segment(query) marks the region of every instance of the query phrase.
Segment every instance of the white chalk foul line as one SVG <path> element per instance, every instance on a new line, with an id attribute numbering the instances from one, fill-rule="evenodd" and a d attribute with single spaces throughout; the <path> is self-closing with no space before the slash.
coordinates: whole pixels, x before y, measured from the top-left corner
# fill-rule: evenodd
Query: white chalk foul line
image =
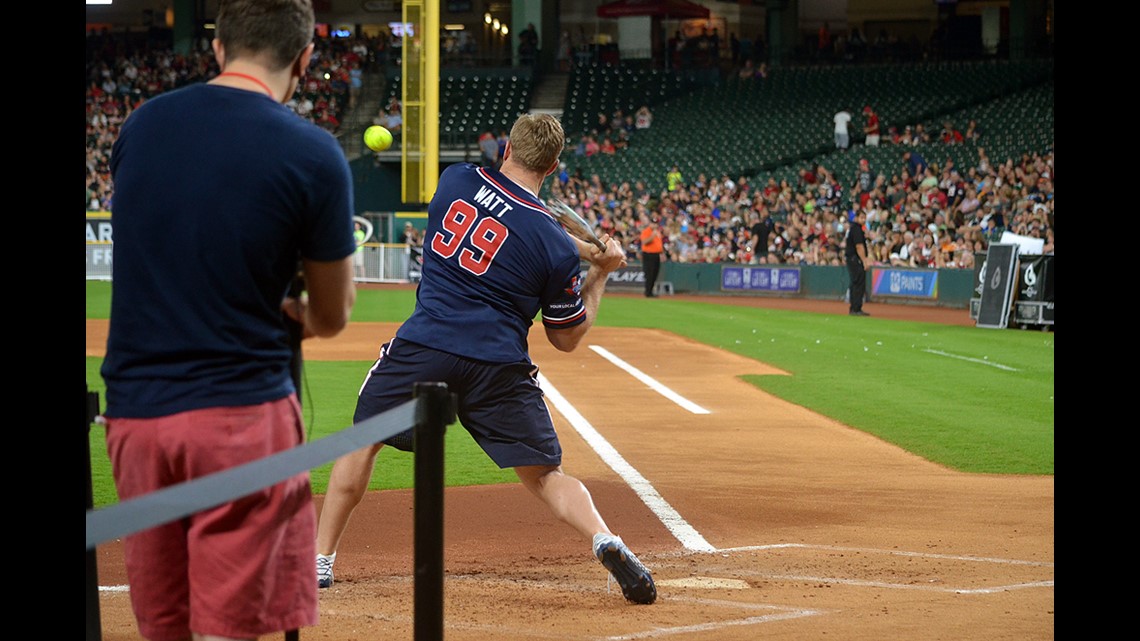
<path id="1" fill-rule="evenodd" d="M 1055 567 L 1054 562 L 1033 561 L 964 555 L 952 555 L 936 553 L 918 552 L 890 549 L 850 547 L 813 544 L 784 543 L 786 544 L 775 544 L 721 548 L 717 552 L 726 553 L 745 551 L 758 551 L 787 548 L 815 549 L 848 552 L 858 552 L 870 554 L 878 554 L 951 560 L 981 562 L 999 564 L 1022 565 L 1045 567 Z"/>
<path id="2" fill-rule="evenodd" d="M 610 467 L 628 484 L 664 525 L 687 550 L 710 552 L 716 551 L 656 490 L 648 480 L 622 457 L 617 451 L 560 393 L 543 374 L 539 373 L 538 377 L 539 383 L 546 396 L 556 408 L 599 456 Z"/>
<path id="3" fill-rule="evenodd" d="M 683 408 L 695 414 L 710 414 L 708 410 L 681 396 L 672 390 L 602 347 L 590 344 L 589 348 L 618 367 L 630 374 L 651 388 Z"/>
<path id="4" fill-rule="evenodd" d="M 855 586 L 860 587 L 872 587 L 889 589 L 926 591 L 959 594 L 987 594 L 1007 592 L 1018 589 L 1045 587 L 1054 587 L 1054 581 L 1050 580 L 1006 585 L 983 588 L 960 588 L 929 585 L 891 583 L 887 582 L 801 575 L 768 574 L 760 573 L 753 575 L 768 579 Z"/>
<path id="5" fill-rule="evenodd" d="M 938 350 L 924 349 L 924 352 L 948 357 L 989 366 L 1008 371 L 1016 372 L 1020 370 L 1015 368 L 986 360 L 949 353 Z"/>
<path id="6" fill-rule="evenodd" d="M 1053 579 L 979 588 L 907 584 L 831 577 L 759 573 L 749 574 L 768 579 L 802 581 L 832 584 L 895 589 L 931 591 L 961 594 L 989 594 L 1021 589 L 1047 587 L 1055 587 Z M 771 544 L 764 545 L 721 548 L 718 552 L 722 554 L 729 554 L 734 552 L 772 550 L 794 548 L 891 555 L 945 560 L 1054 568 L 1054 562 L 1047 562 L 964 555 L 955 555 L 884 549 L 805 544 Z"/>

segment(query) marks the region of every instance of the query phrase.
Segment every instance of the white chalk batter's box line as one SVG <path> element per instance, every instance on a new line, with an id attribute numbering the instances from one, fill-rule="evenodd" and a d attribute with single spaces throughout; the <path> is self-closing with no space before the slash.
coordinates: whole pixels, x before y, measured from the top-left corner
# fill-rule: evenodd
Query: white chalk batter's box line
<path id="1" fill-rule="evenodd" d="M 448 628 L 490 631 L 509 634 L 520 633 L 529 638 L 555 638 L 567 641 L 633 641 L 638 639 L 659 638 L 680 634 L 759 624 L 829 614 L 828 610 L 803 608 L 715 599 L 671 595 L 659 600 L 657 605 L 644 611 L 648 612 L 671 603 L 678 603 L 698 605 L 704 608 L 721 608 L 741 611 L 750 615 L 731 619 L 706 621 L 685 625 L 661 626 L 645 621 L 650 626 L 646 630 L 611 636 L 596 636 L 576 634 L 559 631 L 547 635 L 532 628 L 516 629 L 500 624 L 482 624 L 457 622 L 454 617 L 445 618 L 445 624 Z M 556 588 L 548 582 L 526 579 L 515 579 L 482 575 L 449 575 L 445 580 L 489 584 L 502 584 L 534 590 L 552 590 L 558 592 L 597 592 L 596 588 L 579 585 L 558 584 Z M 615 584 L 612 589 L 620 598 L 620 590 Z"/>
<path id="2" fill-rule="evenodd" d="M 770 611 L 770 613 L 720 621 L 713 621 L 670 627 L 654 626 L 642 631 L 612 636 L 596 636 L 577 634 L 561 630 L 543 631 L 533 626 L 517 627 L 501 624 L 485 624 L 456 621 L 455 617 L 445 618 L 445 627 L 452 630 L 485 631 L 490 637 L 507 636 L 511 638 L 554 639 L 561 641 L 631 641 L 642 639 L 667 637 L 673 635 L 774 622 L 825 614 L 824 610 L 810 610 L 702 599 L 674 598 L 669 601 L 690 603 L 710 607 L 736 607 L 746 611 Z M 376 615 L 348 614 L 335 611 L 322 611 L 321 617 L 376 618 Z M 415 622 L 411 616 L 382 616 L 383 620 L 396 624 L 411 625 Z M 479 582 L 489 582 L 485 577 L 479 577 Z"/>
<path id="3" fill-rule="evenodd" d="M 711 552 L 693 551 L 657 555 L 658 559 L 670 556 L 728 556 L 733 553 L 789 549 L 803 549 L 836 552 L 873 554 L 943 560 L 1037 567 L 1053 569 L 1055 563 L 963 555 L 954 555 L 881 549 L 807 544 L 771 544 L 764 545 L 723 548 Z M 978 588 L 958 588 L 942 586 L 908 584 L 833 577 L 741 572 L 739 566 L 733 568 L 733 577 L 747 576 L 775 580 L 807 581 L 831 584 L 894 589 L 930 591 L 960 594 L 989 594 L 1031 588 L 1055 587 L 1053 579 Z"/>

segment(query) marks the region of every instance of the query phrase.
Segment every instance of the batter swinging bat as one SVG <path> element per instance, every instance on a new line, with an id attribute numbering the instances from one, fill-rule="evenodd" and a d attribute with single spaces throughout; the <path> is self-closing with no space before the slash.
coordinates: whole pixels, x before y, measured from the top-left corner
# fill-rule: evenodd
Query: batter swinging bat
<path id="1" fill-rule="evenodd" d="M 593 244 L 602 252 L 606 252 L 606 246 L 598 237 L 586 221 L 570 207 L 559 199 L 550 199 L 546 203 L 550 212 L 564 227 L 571 235 L 583 241 Z"/>

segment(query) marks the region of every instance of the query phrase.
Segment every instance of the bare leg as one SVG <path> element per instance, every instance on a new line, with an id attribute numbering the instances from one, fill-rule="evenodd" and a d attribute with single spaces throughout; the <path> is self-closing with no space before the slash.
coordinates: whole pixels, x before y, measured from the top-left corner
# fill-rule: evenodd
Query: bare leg
<path id="1" fill-rule="evenodd" d="M 598 512 L 587 488 L 577 479 L 563 473 L 561 466 L 525 466 L 515 468 L 516 473 L 525 486 L 551 509 L 553 514 L 591 540 L 591 549 L 597 558 L 619 584 L 626 599 L 635 603 L 652 604 L 657 598 L 656 588 L 651 574 L 619 537 L 613 535 Z"/>
<path id="2" fill-rule="evenodd" d="M 575 529 L 588 539 L 599 533 L 612 534 L 605 522 L 597 510 L 588 489 L 577 479 L 564 473 L 560 466 L 522 466 L 514 468 L 516 473 L 526 488 L 547 505 L 555 516 Z"/>
<path id="3" fill-rule="evenodd" d="M 330 555 L 335 553 L 353 511 L 363 498 L 367 489 L 375 464 L 376 457 L 383 444 L 381 443 L 346 454 L 335 462 L 330 475 L 329 483 L 320 514 L 317 529 L 317 554 Z"/>

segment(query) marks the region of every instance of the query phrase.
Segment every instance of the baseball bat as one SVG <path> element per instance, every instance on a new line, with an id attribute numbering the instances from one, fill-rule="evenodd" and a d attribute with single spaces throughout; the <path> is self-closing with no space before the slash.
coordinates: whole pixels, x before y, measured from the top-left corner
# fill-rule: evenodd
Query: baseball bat
<path id="1" fill-rule="evenodd" d="M 546 203 L 550 212 L 569 233 L 580 240 L 593 244 L 602 252 L 606 252 L 606 246 L 594 232 L 590 225 L 576 212 L 570 207 L 559 199 L 551 199 Z"/>
<path id="2" fill-rule="evenodd" d="M 353 219 L 355 223 L 360 223 L 365 234 L 365 241 L 356 243 L 359 246 L 371 239 L 374 229 L 373 224 L 368 219 L 361 216 L 354 216 Z"/>

